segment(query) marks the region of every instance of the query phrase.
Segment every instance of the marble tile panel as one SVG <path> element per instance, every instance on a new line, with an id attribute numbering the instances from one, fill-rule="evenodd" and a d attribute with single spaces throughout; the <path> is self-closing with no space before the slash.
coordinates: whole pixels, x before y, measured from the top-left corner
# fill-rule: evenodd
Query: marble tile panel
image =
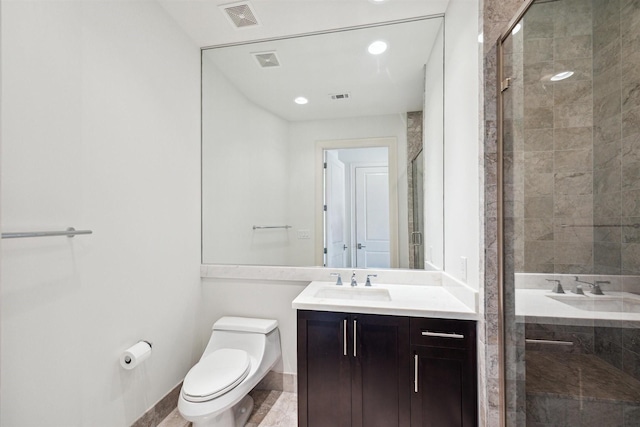
<path id="1" fill-rule="evenodd" d="M 634 27 L 640 24 L 640 4 L 634 0 L 629 1 L 624 1 L 620 6 L 620 14 L 619 16 L 620 20 L 621 30 L 625 32 L 631 31 Z M 616 1 L 611 0 L 612 3 L 616 3 Z"/>
<path id="2" fill-rule="evenodd" d="M 622 349 L 622 369 L 623 371 L 637 380 L 640 380 L 640 354 L 639 354 L 624 347 Z"/>
<path id="3" fill-rule="evenodd" d="M 527 64 L 523 71 L 523 81 L 525 86 L 531 84 L 535 84 L 543 82 L 548 82 L 549 77 L 551 77 L 554 73 L 554 62 L 550 61 L 545 62 L 541 62 L 533 64 Z M 552 84 L 546 83 L 548 87 L 552 87 Z"/>
<path id="4" fill-rule="evenodd" d="M 544 82 L 537 81 L 533 83 L 528 83 L 524 85 L 524 101 L 527 108 L 540 107 L 553 107 L 554 103 L 554 85 Z"/>
<path id="5" fill-rule="evenodd" d="M 621 232 L 621 241 L 624 243 L 633 243 L 640 244 L 640 228 L 638 227 L 629 226 L 620 228 Z M 626 217 L 621 220 L 626 224 L 640 224 L 640 217 Z"/>
<path id="6" fill-rule="evenodd" d="M 582 150 L 574 150 L 554 151 L 554 170 L 557 172 L 584 171 L 591 171 L 593 166 L 593 158 L 591 149 L 586 149 Z"/>
<path id="7" fill-rule="evenodd" d="M 581 127 L 558 129 L 554 129 L 554 146 L 555 150 L 591 149 L 593 140 L 593 128 L 589 126 L 587 127 Z"/>
<path id="8" fill-rule="evenodd" d="M 604 96 L 613 93 L 617 93 L 619 96 L 622 83 L 621 65 L 616 64 L 599 75 L 593 78 L 593 83 L 594 99 L 598 99 Z"/>
<path id="9" fill-rule="evenodd" d="M 621 101 L 621 97 L 619 92 L 613 92 L 594 99 L 593 112 L 594 116 L 596 117 L 595 121 L 603 120 L 614 116 L 618 116 L 622 110 Z M 629 102 L 635 102 L 634 100 Z"/>
<path id="10" fill-rule="evenodd" d="M 606 24 L 611 20 L 619 20 L 620 16 L 620 0 L 593 0 L 592 8 L 593 10 L 593 26 L 598 27 Z"/>
<path id="11" fill-rule="evenodd" d="M 589 172 L 558 172 L 554 174 L 554 194 L 581 195 L 593 194 L 593 173 Z"/>
<path id="12" fill-rule="evenodd" d="M 640 274 L 640 244 L 636 243 L 622 243 L 622 274 L 633 274 L 635 275 Z"/>
<path id="13" fill-rule="evenodd" d="M 623 157 L 622 176 L 621 175 L 622 184 L 622 191 L 635 190 L 640 190 L 640 162 L 626 162 Z"/>
<path id="14" fill-rule="evenodd" d="M 545 39 L 539 38 L 541 39 L 534 39 L 524 40 L 524 52 L 523 61 L 524 65 L 553 61 L 554 57 L 554 38 L 549 38 Z"/>
<path id="15" fill-rule="evenodd" d="M 640 162 L 640 134 L 634 134 L 628 137 L 627 137 L 622 140 L 622 155 L 625 162 L 629 162 L 633 163 Z"/>
<path id="16" fill-rule="evenodd" d="M 560 217 L 581 218 L 590 218 L 593 214 L 593 195 L 556 195 L 554 202 L 554 216 Z M 526 204 L 525 206 L 525 213 L 526 211 Z"/>
<path id="17" fill-rule="evenodd" d="M 640 133 L 640 107 L 635 107 L 624 111 L 622 114 L 622 137 L 626 138 L 627 137 L 635 134 Z"/>
<path id="18" fill-rule="evenodd" d="M 599 50 L 612 43 L 620 43 L 620 24 L 619 20 L 612 19 L 601 25 L 593 27 L 593 48 L 594 52 Z"/>
<path id="19" fill-rule="evenodd" d="M 554 83 L 554 103 L 555 107 L 570 104 L 585 103 L 589 103 L 593 102 L 593 98 L 592 81 L 570 81 L 573 79 L 568 79 Z"/>
<path id="20" fill-rule="evenodd" d="M 597 119 L 594 122 L 594 139 L 593 137 L 594 144 L 609 143 L 615 141 L 620 140 L 622 136 L 622 116 L 614 116 L 603 120 Z"/>
<path id="21" fill-rule="evenodd" d="M 524 130 L 531 129 L 550 128 L 554 127 L 554 112 L 553 108 L 549 107 L 529 107 L 525 105 L 525 115 L 523 121 Z"/>
<path id="22" fill-rule="evenodd" d="M 630 25 L 624 24 L 621 21 L 621 54 L 622 58 L 633 53 L 636 53 L 640 51 L 640 23 L 634 23 Z"/>
<path id="23" fill-rule="evenodd" d="M 523 118 L 516 118 L 511 120 L 511 122 L 506 122 L 503 131 L 503 138 L 504 150 L 505 152 L 514 151 L 523 151 L 523 145 L 524 133 Z M 494 152 L 496 151 L 485 150 L 485 153 L 490 152 Z M 487 137 L 491 135 L 484 135 Z M 487 128 L 487 125 L 484 126 Z"/>
<path id="24" fill-rule="evenodd" d="M 622 216 L 627 217 L 635 217 L 640 216 L 640 190 L 631 190 L 622 192 Z"/>
<path id="25" fill-rule="evenodd" d="M 620 328 L 621 340 L 621 345 L 628 350 L 637 353 L 635 354 L 640 354 L 640 330 L 639 326 L 634 328 Z"/>
<path id="26" fill-rule="evenodd" d="M 608 402 L 590 401 L 581 405 L 580 416 L 580 426 L 598 426 L 619 427 L 624 427 L 623 411 L 624 405 L 619 402 Z"/>
<path id="27" fill-rule="evenodd" d="M 561 264 L 559 263 L 554 265 L 554 273 L 559 274 L 593 274 L 594 270 L 594 266 L 591 264 Z"/>
<path id="28" fill-rule="evenodd" d="M 588 242 L 563 242 L 555 242 L 554 251 L 555 249 L 554 259 L 555 263 L 562 264 L 570 264 L 589 265 L 593 264 L 593 245 Z"/>
<path id="29" fill-rule="evenodd" d="M 622 150 L 621 143 L 617 141 L 607 143 L 600 143 L 594 144 L 594 169 L 615 169 L 620 170 L 621 168 Z"/>
<path id="30" fill-rule="evenodd" d="M 529 129 L 524 131 L 524 151 L 552 151 L 554 146 L 554 133 L 553 129 Z"/>
<path id="31" fill-rule="evenodd" d="M 503 156 L 503 182 L 507 184 L 517 184 L 522 185 L 524 182 L 524 152 L 505 152 Z"/>
<path id="32" fill-rule="evenodd" d="M 623 82 L 622 87 L 622 111 L 626 111 L 632 108 L 640 107 L 640 80 L 634 80 L 632 81 L 627 81 Z"/>
<path id="33" fill-rule="evenodd" d="M 578 36 L 574 36 L 558 38 L 553 39 L 553 58 L 558 59 L 564 59 L 587 58 L 592 56 L 592 35 L 580 35 Z"/>
<path id="34" fill-rule="evenodd" d="M 593 219 L 595 223 L 601 225 L 614 225 L 611 227 L 598 227 L 593 229 L 593 236 L 594 242 L 603 242 L 620 243 L 622 240 L 622 228 L 614 226 L 621 224 L 621 218 L 619 217 L 610 218 L 602 217 L 597 217 Z"/>
<path id="35" fill-rule="evenodd" d="M 526 174 L 539 173 L 552 173 L 554 170 L 554 155 L 553 151 L 538 151 L 534 152 L 527 152 L 523 153 L 524 170 Z"/>
<path id="36" fill-rule="evenodd" d="M 620 215 L 622 204 L 621 192 L 613 192 L 611 193 L 594 194 L 593 210 L 593 214 L 595 218 L 615 217 Z"/>
<path id="37" fill-rule="evenodd" d="M 598 51 L 593 52 L 593 75 L 595 77 L 601 74 L 620 63 L 621 59 L 621 53 L 620 44 L 614 41 L 598 50 Z"/>
<path id="38" fill-rule="evenodd" d="M 640 406 L 632 405 L 625 405 L 623 414 L 624 420 L 624 427 L 640 427 Z"/>
<path id="39" fill-rule="evenodd" d="M 601 267 L 609 267 L 609 271 L 620 271 L 621 267 L 621 243 L 605 242 L 594 242 L 593 246 L 594 248 L 594 265 Z"/>
<path id="40" fill-rule="evenodd" d="M 554 240 L 554 234 L 553 219 L 549 218 L 545 219 L 536 218 L 524 219 L 524 237 L 525 241 L 544 240 Z"/>
<path id="41" fill-rule="evenodd" d="M 605 169 L 595 169 L 593 175 L 594 180 L 593 191 L 595 195 L 606 193 L 621 192 L 622 174 L 620 168 L 607 168 Z"/>
<path id="42" fill-rule="evenodd" d="M 525 241 L 525 268 L 530 264 L 540 265 L 543 264 L 548 264 L 552 265 L 555 261 L 554 256 L 554 241 Z"/>
<path id="43" fill-rule="evenodd" d="M 525 194 L 525 198 L 547 196 L 552 196 L 554 188 L 554 177 L 553 173 L 537 173 L 534 172 L 530 173 L 525 173 L 525 182 L 524 186 Z"/>
<path id="44" fill-rule="evenodd" d="M 568 104 L 564 104 L 556 105 L 553 110 L 553 124 L 554 128 L 581 127 L 588 127 L 593 126 L 594 121 L 593 112 L 593 103 L 591 100 L 587 102 L 579 102 Z"/>

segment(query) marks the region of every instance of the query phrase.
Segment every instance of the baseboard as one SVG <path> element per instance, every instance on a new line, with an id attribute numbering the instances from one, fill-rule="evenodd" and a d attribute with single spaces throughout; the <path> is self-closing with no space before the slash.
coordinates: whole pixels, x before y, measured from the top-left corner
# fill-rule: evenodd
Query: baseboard
<path id="1" fill-rule="evenodd" d="M 297 375 L 295 374 L 275 372 L 276 371 L 270 371 L 258 384 L 255 388 L 262 390 L 271 390 L 282 391 L 292 393 L 297 393 Z"/>
<path id="2" fill-rule="evenodd" d="M 171 413 L 177 406 L 178 399 L 182 384 L 181 382 L 150 409 L 146 412 L 136 421 L 130 427 L 155 427 Z"/>

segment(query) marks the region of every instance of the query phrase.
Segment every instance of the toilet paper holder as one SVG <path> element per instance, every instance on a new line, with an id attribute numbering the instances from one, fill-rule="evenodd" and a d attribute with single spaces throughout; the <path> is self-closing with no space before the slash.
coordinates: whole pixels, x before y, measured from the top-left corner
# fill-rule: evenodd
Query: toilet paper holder
<path id="1" fill-rule="evenodd" d="M 152 347 L 152 343 L 148 341 L 144 340 L 140 340 L 140 341 L 128 349 L 121 355 L 120 359 L 120 363 L 123 368 L 129 370 L 134 368 L 143 361 L 150 356 L 151 351 Z"/>

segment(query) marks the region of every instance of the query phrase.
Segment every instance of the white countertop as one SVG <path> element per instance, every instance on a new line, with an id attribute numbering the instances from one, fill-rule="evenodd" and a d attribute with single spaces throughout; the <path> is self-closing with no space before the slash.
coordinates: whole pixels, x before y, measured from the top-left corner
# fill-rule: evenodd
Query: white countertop
<path id="1" fill-rule="evenodd" d="M 367 288 L 360 284 L 353 289 L 348 282 L 341 286 L 337 286 L 335 282 L 313 281 L 292 302 L 293 309 L 371 314 L 458 319 L 463 320 L 477 320 L 478 316 L 476 312 L 457 298 L 444 287 L 435 285 L 414 285 L 382 284 L 374 283 L 371 288 Z M 351 290 L 357 293 L 366 295 L 367 289 L 387 290 L 390 300 L 376 300 L 354 299 L 356 295 L 351 295 Z M 330 292 L 335 288 L 346 297 L 321 298 L 315 295 L 322 290 Z"/>
<path id="2" fill-rule="evenodd" d="M 606 291 L 604 296 L 591 295 L 588 291 L 582 297 L 568 292 L 564 294 L 554 294 L 548 290 L 536 289 L 516 289 L 516 318 L 518 322 L 570 325 L 593 326 L 615 326 L 640 327 L 640 312 L 606 311 L 589 310 L 581 309 L 561 301 L 564 299 L 568 301 L 584 299 L 586 301 L 626 298 L 640 302 L 640 295 L 624 292 Z"/>

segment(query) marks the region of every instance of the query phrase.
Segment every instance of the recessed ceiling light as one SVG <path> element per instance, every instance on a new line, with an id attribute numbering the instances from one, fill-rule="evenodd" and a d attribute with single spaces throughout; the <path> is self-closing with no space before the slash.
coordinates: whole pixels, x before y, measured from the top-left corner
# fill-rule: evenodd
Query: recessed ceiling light
<path id="1" fill-rule="evenodd" d="M 483 43 L 483 33 L 480 33 L 478 36 L 478 41 L 479 43 Z"/>
<path id="2" fill-rule="evenodd" d="M 375 4 L 379 4 L 388 1 L 386 0 L 368 0 L 371 2 Z"/>
<path id="3" fill-rule="evenodd" d="M 549 79 L 552 81 L 558 81 L 566 79 L 572 76 L 575 73 L 572 71 L 562 71 L 564 72 L 560 72 L 554 75 Z"/>
<path id="4" fill-rule="evenodd" d="M 304 97 L 299 97 L 295 98 L 294 102 L 300 105 L 303 105 L 308 103 L 308 99 Z"/>
<path id="5" fill-rule="evenodd" d="M 386 51 L 387 49 L 387 45 L 388 44 L 383 41 L 375 41 L 369 45 L 368 50 L 369 53 L 374 55 L 378 55 Z"/>
<path id="6" fill-rule="evenodd" d="M 519 23 L 517 23 L 515 27 L 514 27 L 512 31 L 512 35 L 514 35 L 520 31 L 522 27 L 522 25 L 519 21 Z"/>

